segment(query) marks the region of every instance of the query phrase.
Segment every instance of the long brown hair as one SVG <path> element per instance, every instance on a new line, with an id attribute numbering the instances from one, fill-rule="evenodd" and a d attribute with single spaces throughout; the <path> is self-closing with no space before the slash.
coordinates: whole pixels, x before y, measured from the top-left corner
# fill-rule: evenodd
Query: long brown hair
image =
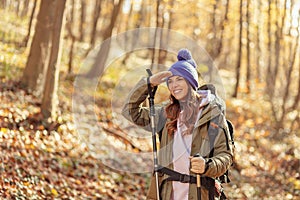
<path id="1" fill-rule="evenodd" d="M 177 129 L 177 123 L 181 110 L 183 110 L 181 123 L 186 125 L 188 134 L 192 132 L 195 123 L 198 111 L 199 101 L 200 103 L 200 98 L 197 94 L 192 92 L 190 87 L 185 101 L 180 101 L 176 99 L 173 95 L 170 95 L 170 104 L 166 106 L 165 110 L 166 116 L 169 120 L 166 124 L 168 134 L 172 135 Z"/>

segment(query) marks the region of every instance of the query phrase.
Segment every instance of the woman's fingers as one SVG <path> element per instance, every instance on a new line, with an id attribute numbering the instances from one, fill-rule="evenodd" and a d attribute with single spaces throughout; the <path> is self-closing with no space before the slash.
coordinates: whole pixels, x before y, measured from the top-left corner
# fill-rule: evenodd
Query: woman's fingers
<path id="1" fill-rule="evenodd" d="M 205 159 L 201 157 L 190 157 L 191 163 L 191 171 L 198 174 L 204 173 L 205 169 Z"/>
<path id="2" fill-rule="evenodd" d="M 161 71 L 163 72 L 159 72 L 155 74 L 150 77 L 150 83 L 154 86 L 156 86 L 164 82 L 165 81 L 167 81 L 165 80 L 173 74 L 169 71 Z"/>

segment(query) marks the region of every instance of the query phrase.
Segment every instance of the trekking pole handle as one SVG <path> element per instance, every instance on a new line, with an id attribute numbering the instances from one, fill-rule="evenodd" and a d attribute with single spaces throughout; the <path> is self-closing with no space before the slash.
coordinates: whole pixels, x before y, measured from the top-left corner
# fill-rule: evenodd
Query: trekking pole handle
<path id="1" fill-rule="evenodd" d="M 146 70 L 148 74 L 148 76 L 152 76 L 153 75 L 151 70 L 147 68 Z"/>
<path id="2" fill-rule="evenodd" d="M 196 176 L 197 191 L 197 199 L 200 200 L 201 200 L 201 177 L 199 173 L 197 173 Z M 198 153 L 193 156 L 195 157 L 200 157 L 200 154 Z"/>
<path id="3" fill-rule="evenodd" d="M 146 69 L 147 73 L 148 73 L 147 82 L 148 89 L 149 99 L 150 102 L 148 103 L 152 103 L 150 104 L 154 105 L 154 98 L 156 91 L 158 87 L 156 86 L 152 87 L 150 81 L 150 77 L 153 75 L 151 70 L 150 69 Z"/>
<path id="4" fill-rule="evenodd" d="M 197 187 L 201 187 L 201 178 L 200 174 L 197 173 L 196 177 L 197 179 Z M 200 157 L 199 153 L 198 153 L 193 156 L 195 157 Z"/>

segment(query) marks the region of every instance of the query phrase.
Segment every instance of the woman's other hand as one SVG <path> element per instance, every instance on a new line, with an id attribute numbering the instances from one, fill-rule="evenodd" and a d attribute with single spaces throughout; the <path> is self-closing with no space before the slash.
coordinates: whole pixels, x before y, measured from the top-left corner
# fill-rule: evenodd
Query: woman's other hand
<path id="1" fill-rule="evenodd" d="M 206 162 L 204 158 L 202 157 L 190 157 L 191 163 L 191 171 L 197 174 L 201 174 L 204 173 L 205 169 L 205 162 Z"/>

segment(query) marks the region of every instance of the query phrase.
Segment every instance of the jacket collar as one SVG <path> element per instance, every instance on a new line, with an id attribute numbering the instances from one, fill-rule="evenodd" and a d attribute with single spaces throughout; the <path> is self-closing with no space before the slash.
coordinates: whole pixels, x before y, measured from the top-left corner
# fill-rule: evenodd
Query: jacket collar
<path id="1" fill-rule="evenodd" d="M 203 108 L 201 115 L 198 121 L 196 122 L 195 127 L 196 128 L 201 126 L 217 116 L 221 113 L 221 109 L 220 108 L 217 104 L 215 99 L 212 101 L 204 107 Z"/>

